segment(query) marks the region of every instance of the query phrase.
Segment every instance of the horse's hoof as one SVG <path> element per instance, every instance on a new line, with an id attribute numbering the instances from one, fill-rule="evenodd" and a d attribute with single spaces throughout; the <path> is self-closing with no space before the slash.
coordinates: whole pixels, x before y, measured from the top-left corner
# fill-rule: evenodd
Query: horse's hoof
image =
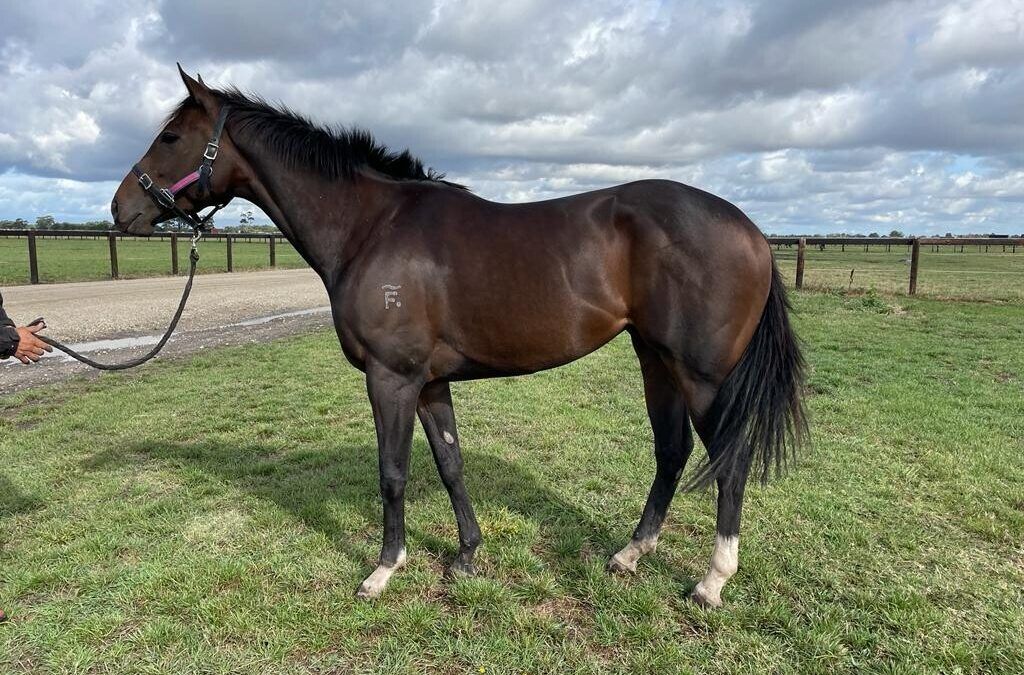
<path id="1" fill-rule="evenodd" d="M 0 623 L 2 623 L 8 621 L 8 617 L 4 611 L 0 609 Z"/>
<path id="2" fill-rule="evenodd" d="M 358 599 L 366 601 L 372 600 L 378 598 L 381 594 L 381 590 L 377 590 L 368 588 L 364 585 L 360 585 L 356 591 L 355 596 Z"/>
<path id="3" fill-rule="evenodd" d="M 609 559 L 606 568 L 608 572 L 619 574 L 635 574 L 637 567 L 637 563 L 635 562 L 629 563 L 623 560 L 616 554 Z"/>
<path id="4" fill-rule="evenodd" d="M 451 564 L 447 570 L 447 577 L 452 578 L 474 577 L 477 575 L 477 571 L 475 567 L 472 563 L 467 563 L 455 560 Z"/>
<path id="5" fill-rule="evenodd" d="M 722 600 L 720 598 L 713 598 L 704 594 L 698 587 L 694 589 L 690 596 L 690 600 L 697 605 L 705 609 L 717 609 L 723 606 Z"/>
<path id="6" fill-rule="evenodd" d="M 381 596 L 384 590 L 384 585 L 377 585 L 369 584 L 365 580 L 357 589 L 355 593 L 355 598 L 366 601 L 375 599 Z"/>

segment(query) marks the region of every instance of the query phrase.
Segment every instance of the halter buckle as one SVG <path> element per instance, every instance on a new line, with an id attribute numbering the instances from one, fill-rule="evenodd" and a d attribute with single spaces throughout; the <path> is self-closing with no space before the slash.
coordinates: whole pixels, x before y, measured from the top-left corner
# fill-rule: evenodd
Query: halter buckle
<path id="1" fill-rule="evenodd" d="M 146 172 L 139 176 L 138 182 L 143 189 L 147 191 L 151 189 L 153 185 L 153 182 Z"/>
<path id="2" fill-rule="evenodd" d="M 207 145 L 203 155 L 204 159 L 211 161 L 215 160 L 217 156 L 219 149 L 219 144 L 213 141 L 209 141 Z"/>
<path id="3" fill-rule="evenodd" d="M 177 200 L 175 196 L 168 188 L 163 188 L 158 191 L 160 205 L 166 208 L 172 208 Z"/>

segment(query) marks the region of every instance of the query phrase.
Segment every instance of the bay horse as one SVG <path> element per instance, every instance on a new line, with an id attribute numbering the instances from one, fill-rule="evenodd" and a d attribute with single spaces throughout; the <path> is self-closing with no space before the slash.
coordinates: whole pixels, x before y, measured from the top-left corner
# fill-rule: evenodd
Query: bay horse
<path id="1" fill-rule="evenodd" d="M 118 188 L 110 209 L 118 229 L 145 236 L 174 211 L 190 213 L 241 197 L 264 210 L 325 283 L 341 348 L 349 362 L 364 373 L 376 429 L 383 517 L 383 543 L 378 565 L 356 590 L 359 597 L 376 598 L 406 559 L 404 501 L 415 415 L 420 419 L 457 519 L 460 548 L 448 571 L 470 575 L 481 534 L 463 480 L 463 464 L 450 391 L 451 381 L 529 374 L 579 359 L 626 331 L 638 356 L 655 446 L 656 470 L 644 510 L 628 544 L 609 559 L 611 572 L 634 572 L 640 557 L 655 550 L 665 516 L 694 444 L 691 423 L 709 453 L 685 488 L 717 484 L 717 532 L 709 568 L 690 595 L 700 605 L 720 607 L 722 586 L 737 570 L 740 515 L 746 481 L 752 473 L 762 480 L 783 469 L 806 435 L 803 395 L 804 362 L 789 320 L 786 294 L 766 238 L 738 207 L 708 193 L 668 180 L 646 180 L 537 203 L 505 204 L 490 202 L 426 169 L 408 152 L 391 152 L 362 130 L 321 126 L 283 107 L 233 89 L 217 90 L 178 68 L 187 92 L 139 163 Z M 153 199 L 154 184 L 166 185 L 193 168 L 201 155 L 205 165 Z"/>

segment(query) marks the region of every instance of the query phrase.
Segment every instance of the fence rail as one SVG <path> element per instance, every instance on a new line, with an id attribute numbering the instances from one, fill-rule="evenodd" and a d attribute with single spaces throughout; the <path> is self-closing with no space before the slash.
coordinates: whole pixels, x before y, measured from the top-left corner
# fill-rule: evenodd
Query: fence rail
<path id="1" fill-rule="evenodd" d="M 894 246 L 905 246 L 910 256 L 910 264 L 908 284 L 908 294 L 915 295 L 918 289 L 918 280 L 922 246 L 928 247 L 937 252 L 941 247 L 959 248 L 962 253 L 965 246 L 975 246 L 986 251 L 991 247 L 999 246 L 1004 251 L 1016 253 L 1018 247 L 1024 247 L 1024 238 L 1004 237 L 969 238 L 909 237 L 767 237 L 769 243 L 777 249 L 783 246 L 797 247 L 795 288 L 803 288 L 806 262 L 806 251 L 808 246 L 816 246 L 823 250 L 827 246 L 839 246 L 843 252 L 847 246 L 856 247 L 863 246 L 866 253 L 872 247 L 884 247 L 887 252 Z"/>
<path id="2" fill-rule="evenodd" d="M 37 241 L 42 240 L 107 240 L 109 249 L 110 279 L 120 278 L 117 241 L 143 239 L 169 241 L 169 257 L 172 274 L 179 275 L 179 265 L 178 242 L 183 233 L 175 232 L 157 232 L 145 237 L 114 231 L 92 230 L 6 230 L 0 229 L 0 239 L 26 239 L 29 262 L 29 280 L 31 284 L 40 284 Z M 226 244 L 226 271 L 234 272 L 233 245 L 235 241 L 255 242 L 266 241 L 268 245 L 269 266 L 273 268 L 277 266 L 276 244 L 278 239 L 284 239 L 284 235 L 277 233 L 207 233 L 202 237 L 207 240 L 224 240 Z M 184 237 L 191 236 L 185 232 Z"/>
<path id="3" fill-rule="evenodd" d="M 901 237 L 768 237 L 769 244 L 777 249 L 783 247 L 797 247 L 795 286 L 803 288 L 807 247 L 839 246 L 844 252 L 847 246 L 863 247 L 866 252 L 872 247 L 884 247 L 888 251 L 894 246 L 905 246 L 911 257 L 907 292 L 913 296 L 917 291 L 922 246 L 937 252 L 941 247 L 959 248 L 962 253 L 967 245 L 988 251 L 990 247 L 1002 247 L 1003 251 L 1016 252 L 1018 247 L 1024 248 L 1024 238 L 1002 237 L 972 238 Z M 116 231 L 70 230 L 0 230 L 0 238 L 23 238 L 27 240 L 30 284 L 40 284 L 37 245 L 39 239 L 54 239 L 107 240 L 109 245 L 110 276 L 113 280 L 119 278 L 117 241 L 141 237 Z M 226 270 L 233 272 L 233 244 L 237 241 L 267 241 L 270 268 L 277 267 L 277 242 L 285 237 L 279 233 L 212 233 L 204 235 L 205 239 L 226 240 Z M 173 274 L 179 274 L 178 245 L 180 232 L 158 232 L 144 238 L 169 241 L 171 270 Z"/>

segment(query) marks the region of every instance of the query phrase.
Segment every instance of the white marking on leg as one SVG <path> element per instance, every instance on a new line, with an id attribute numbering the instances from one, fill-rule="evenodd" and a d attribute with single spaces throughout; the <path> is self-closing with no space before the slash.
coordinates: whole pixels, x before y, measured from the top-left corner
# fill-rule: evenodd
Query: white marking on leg
<path id="1" fill-rule="evenodd" d="M 358 589 L 356 595 L 361 598 L 370 599 L 380 596 L 386 587 L 392 575 L 406 563 L 406 550 L 402 549 L 395 564 L 391 565 L 379 564 L 375 570 L 364 580 Z"/>
<path id="2" fill-rule="evenodd" d="M 640 540 L 632 540 L 621 550 L 613 556 L 609 562 L 609 567 L 613 570 L 635 572 L 638 560 L 645 554 L 652 552 L 656 549 L 658 540 L 657 535 Z"/>
<path id="3" fill-rule="evenodd" d="M 725 584 L 736 572 L 738 568 L 738 535 L 728 536 L 716 535 L 715 546 L 708 571 L 704 577 L 697 585 L 694 590 L 694 594 L 699 595 L 702 600 L 708 604 L 715 607 L 721 606 L 721 591 Z"/>
<path id="4" fill-rule="evenodd" d="M 453 436 L 450 432 L 446 431 L 443 432 L 443 437 L 446 443 L 450 444 L 454 444 L 455 440 Z"/>

